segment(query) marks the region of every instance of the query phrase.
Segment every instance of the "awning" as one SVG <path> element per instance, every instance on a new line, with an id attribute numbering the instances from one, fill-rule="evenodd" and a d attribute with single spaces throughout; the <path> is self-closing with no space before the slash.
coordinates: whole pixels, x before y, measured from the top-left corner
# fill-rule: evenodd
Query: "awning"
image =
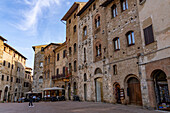
<path id="1" fill-rule="evenodd" d="M 42 92 L 36 92 L 28 91 L 30 92 L 25 92 L 25 94 L 38 94 Z"/>
<path id="2" fill-rule="evenodd" d="M 42 89 L 45 91 L 50 90 L 64 90 L 64 88 L 54 87 L 50 88 L 46 88 Z"/>

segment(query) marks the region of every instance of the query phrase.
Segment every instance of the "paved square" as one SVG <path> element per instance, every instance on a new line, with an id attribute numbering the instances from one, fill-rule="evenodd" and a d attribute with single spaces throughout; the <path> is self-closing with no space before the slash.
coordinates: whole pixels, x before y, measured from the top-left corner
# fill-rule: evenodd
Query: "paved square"
<path id="1" fill-rule="evenodd" d="M 34 103 L 35 107 L 31 107 L 31 108 L 28 107 L 28 103 L 0 103 L 0 113 L 162 113 L 157 111 L 151 110 L 146 110 L 142 109 L 139 107 L 133 106 L 117 105 L 105 103 L 84 102 L 76 102 L 67 101 L 63 102 L 46 102 Z"/>

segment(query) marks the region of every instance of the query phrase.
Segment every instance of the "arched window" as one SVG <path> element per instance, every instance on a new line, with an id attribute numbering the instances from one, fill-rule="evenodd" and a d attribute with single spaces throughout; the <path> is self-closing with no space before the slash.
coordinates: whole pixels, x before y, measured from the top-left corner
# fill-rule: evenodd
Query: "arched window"
<path id="1" fill-rule="evenodd" d="M 69 47 L 69 55 L 71 55 L 72 51 L 71 47 Z"/>
<path id="2" fill-rule="evenodd" d="M 85 72 L 84 77 L 84 82 L 88 81 L 87 80 L 87 76 Z"/>
<path id="3" fill-rule="evenodd" d="M 120 41 L 118 37 L 117 37 L 113 39 L 114 50 L 117 51 L 115 50 L 120 50 Z"/>
<path id="4" fill-rule="evenodd" d="M 111 8 L 111 10 L 112 18 L 116 17 L 118 14 L 117 10 L 117 6 L 114 4 Z"/>
<path id="5" fill-rule="evenodd" d="M 126 33 L 126 35 L 128 42 L 128 46 L 133 45 L 135 44 L 135 40 L 134 33 L 133 31 L 130 31 Z"/>
<path id="6" fill-rule="evenodd" d="M 43 83 L 43 77 L 41 75 L 39 78 L 39 83 Z"/>
<path id="7" fill-rule="evenodd" d="M 83 29 L 83 35 L 84 37 L 87 36 L 87 27 L 86 25 Z"/>
<path id="8" fill-rule="evenodd" d="M 102 54 L 101 49 L 101 45 L 102 44 L 98 43 L 96 45 L 96 57 L 100 57 Z"/>
<path id="9" fill-rule="evenodd" d="M 78 71 L 77 70 L 77 63 L 78 62 L 74 61 L 74 72 Z"/>
<path id="10" fill-rule="evenodd" d="M 45 65 L 47 65 L 47 56 L 45 59 Z"/>
<path id="11" fill-rule="evenodd" d="M 73 29 L 74 29 L 74 34 L 76 31 L 76 24 Z"/>
<path id="12" fill-rule="evenodd" d="M 128 9 L 128 0 L 120 0 L 121 6 L 122 11 L 124 11 Z"/>
<path id="13" fill-rule="evenodd" d="M 77 47 L 75 42 L 74 47 L 74 54 L 77 50 Z"/>
<path id="14" fill-rule="evenodd" d="M 117 65 L 113 65 L 113 75 L 117 75 Z"/>
<path id="15" fill-rule="evenodd" d="M 100 25 L 100 16 L 98 14 L 95 19 L 95 26 L 97 29 Z"/>
<path id="16" fill-rule="evenodd" d="M 50 64 L 50 56 L 48 56 L 48 64 Z"/>
<path id="17" fill-rule="evenodd" d="M 86 48 L 84 48 L 84 62 L 86 62 Z"/>
<path id="18" fill-rule="evenodd" d="M 95 74 L 102 74 L 102 70 L 99 68 L 98 68 L 95 70 Z"/>

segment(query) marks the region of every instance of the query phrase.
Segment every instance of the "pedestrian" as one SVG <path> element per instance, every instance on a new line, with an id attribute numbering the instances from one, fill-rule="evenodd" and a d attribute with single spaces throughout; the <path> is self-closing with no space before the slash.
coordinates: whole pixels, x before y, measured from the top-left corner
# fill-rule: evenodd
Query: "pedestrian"
<path id="1" fill-rule="evenodd" d="M 33 104 L 33 98 L 31 94 L 29 97 L 29 107 L 34 107 Z"/>

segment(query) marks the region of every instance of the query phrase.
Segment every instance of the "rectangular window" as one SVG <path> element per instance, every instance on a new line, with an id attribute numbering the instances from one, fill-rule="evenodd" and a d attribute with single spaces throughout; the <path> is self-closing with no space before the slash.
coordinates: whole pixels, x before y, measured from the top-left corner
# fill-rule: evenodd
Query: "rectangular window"
<path id="1" fill-rule="evenodd" d="M 11 82 L 13 82 L 13 77 L 11 77 Z"/>
<path id="2" fill-rule="evenodd" d="M 144 35 L 145 41 L 145 45 L 147 45 L 154 42 L 154 37 L 152 25 L 150 25 L 150 26 L 144 29 Z"/>
<path id="3" fill-rule="evenodd" d="M 3 64 L 4 67 L 6 65 L 6 61 L 4 59 Z"/>
<path id="4" fill-rule="evenodd" d="M 128 9 L 128 0 L 121 0 L 121 5 L 122 11 L 124 11 Z"/>
<path id="5" fill-rule="evenodd" d="M 117 16 L 118 14 L 117 10 L 117 6 L 115 5 L 113 5 L 111 9 L 112 9 L 112 16 L 113 18 Z"/>
<path id="6" fill-rule="evenodd" d="M 3 74 L 1 80 L 4 81 L 4 76 Z"/>
<path id="7" fill-rule="evenodd" d="M 43 66 L 43 62 L 40 62 L 40 68 L 44 67 Z"/>
<path id="8" fill-rule="evenodd" d="M 59 52 L 57 55 L 57 61 L 59 61 Z"/>
<path id="9" fill-rule="evenodd" d="M 128 46 L 133 45 L 135 44 L 135 40 L 134 33 L 135 32 L 131 31 L 127 33 L 128 45 Z"/>
<path id="10" fill-rule="evenodd" d="M 71 55 L 72 51 L 70 46 L 69 49 L 69 55 Z"/>
<path id="11" fill-rule="evenodd" d="M 14 66 L 12 63 L 12 68 L 13 70 Z"/>
<path id="12" fill-rule="evenodd" d="M 20 67 L 17 67 L 17 72 L 20 72 Z"/>
<path id="13" fill-rule="evenodd" d="M 74 34 L 76 31 L 76 24 L 73 29 L 74 29 Z"/>
<path id="14" fill-rule="evenodd" d="M 58 68 L 56 72 L 57 76 L 59 75 L 59 70 Z"/>
<path id="15" fill-rule="evenodd" d="M 64 50 L 63 53 L 63 58 L 67 57 L 66 56 L 66 50 Z"/>
<path id="16" fill-rule="evenodd" d="M 72 67 L 70 62 L 69 64 L 69 74 L 73 73 L 72 72 Z"/>
<path id="17" fill-rule="evenodd" d="M 77 70 L 77 63 L 78 62 L 74 61 L 74 72 L 78 71 Z"/>
<path id="18" fill-rule="evenodd" d="M 117 75 L 117 65 L 113 65 L 113 74 L 116 75 Z"/>
<path id="19" fill-rule="evenodd" d="M 65 77 L 65 67 L 63 67 L 63 74 Z"/>
<path id="20" fill-rule="evenodd" d="M 8 68 L 10 68 L 10 63 L 8 63 Z"/>
<path id="21" fill-rule="evenodd" d="M 119 38 L 115 38 L 113 41 L 114 45 L 114 50 L 117 51 L 115 50 L 120 50 L 120 42 Z"/>
<path id="22" fill-rule="evenodd" d="M 9 76 L 7 76 L 7 81 L 9 81 Z"/>

